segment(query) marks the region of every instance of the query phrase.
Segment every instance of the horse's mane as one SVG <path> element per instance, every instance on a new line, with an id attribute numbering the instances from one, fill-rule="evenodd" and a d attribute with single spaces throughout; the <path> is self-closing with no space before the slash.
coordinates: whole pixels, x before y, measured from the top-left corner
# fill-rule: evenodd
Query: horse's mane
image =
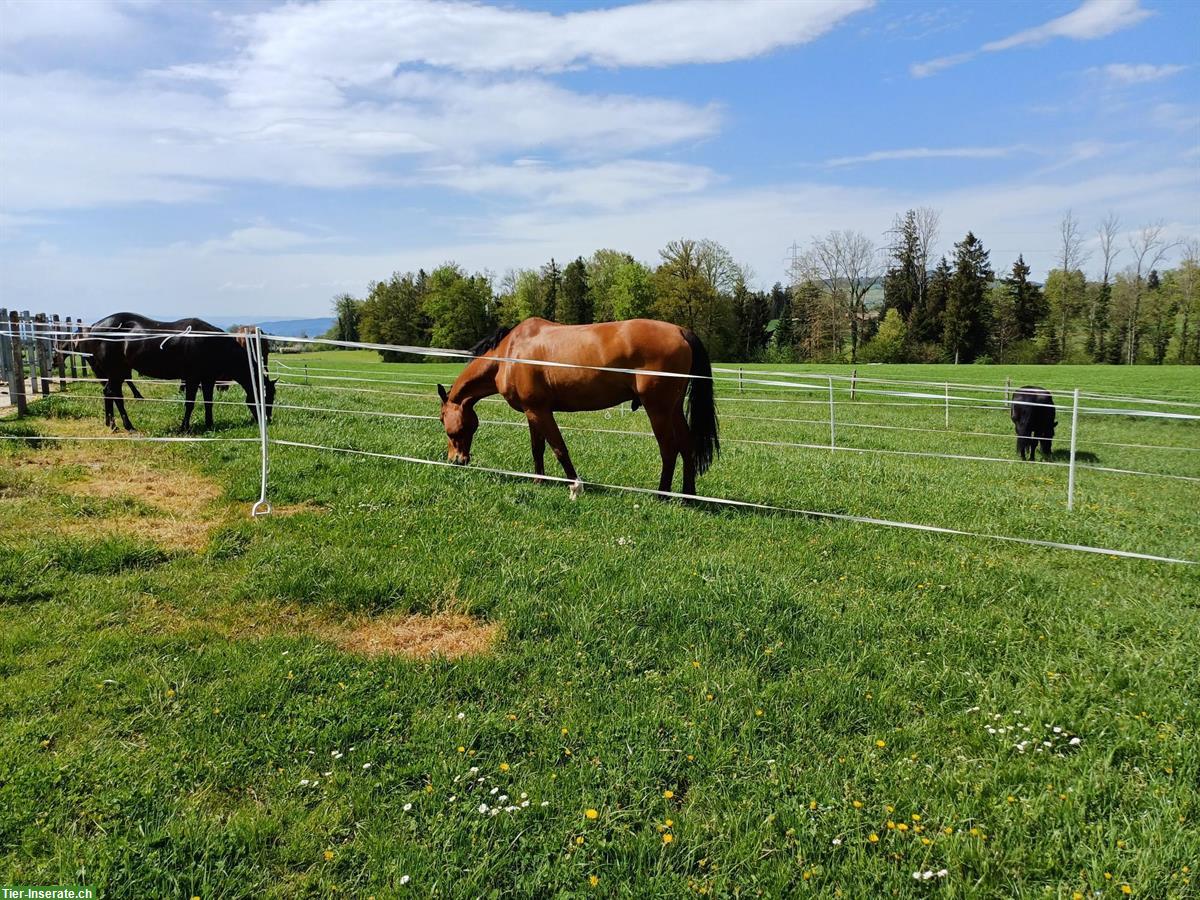
<path id="1" fill-rule="evenodd" d="M 492 334 L 484 338 L 470 348 L 469 352 L 474 356 L 480 356 L 489 351 L 496 348 L 499 344 L 510 332 L 512 328 L 504 327 L 500 327 Z"/>

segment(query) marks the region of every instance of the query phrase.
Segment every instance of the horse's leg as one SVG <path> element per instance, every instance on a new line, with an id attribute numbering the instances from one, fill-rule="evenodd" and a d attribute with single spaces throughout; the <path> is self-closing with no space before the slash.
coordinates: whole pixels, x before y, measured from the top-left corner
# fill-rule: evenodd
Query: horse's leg
<path id="1" fill-rule="evenodd" d="M 214 383 L 210 381 L 205 381 L 202 385 L 205 414 L 205 429 L 210 431 L 213 427 L 213 401 Z"/>
<path id="2" fill-rule="evenodd" d="M 658 444 L 662 466 L 658 491 L 671 492 L 677 456 L 679 452 L 675 437 L 672 411 L 661 407 L 652 401 L 648 403 L 643 402 L 655 437 Z"/>
<path id="3" fill-rule="evenodd" d="M 544 476 L 544 454 L 546 442 L 545 438 L 540 430 L 535 423 L 532 417 L 527 416 L 529 427 L 531 442 L 531 449 L 533 458 L 535 475 L 540 476 Z"/>
<path id="4" fill-rule="evenodd" d="M 558 426 L 550 410 L 527 410 L 527 417 L 532 425 L 543 435 L 544 440 L 549 443 L 567 478 L 576 483 L 571 486 L 572 499 L 577 497 L 581 489 L 578 476 L 570 458 L 569 453 Z"/>
<path id="5" fill-rule="evenodd" d="M 109 379 L 106 388 L 106 397 L 110 397 L 120 415 L 125 429 L 129 431 L 135 430 L 126 412 L 123 396 L 123 387 L 124 377 L 118 376 Z M 115 418 L 112 424 L 115 431 Z"/>
<path id="6" fill-rule="evenodd" d="M 185 401 L 183 418 L 180 430 L 186 433 L 190 428 L 190 421 L 194 410 L 195 400 L 198 385 L 194 382 L 188 380 L 185 384 Z"/>
<path id="7" fill-rule="evenodd" d="M 675 407 L 673 417 L 674 433 L 676 441 L 676 446 L 682 459 L 683 467 L 683 478 L 682 493 L 692 495 L 696 494 L 696 463 L 693 442 L 684 411 L 682 402 Z"/>

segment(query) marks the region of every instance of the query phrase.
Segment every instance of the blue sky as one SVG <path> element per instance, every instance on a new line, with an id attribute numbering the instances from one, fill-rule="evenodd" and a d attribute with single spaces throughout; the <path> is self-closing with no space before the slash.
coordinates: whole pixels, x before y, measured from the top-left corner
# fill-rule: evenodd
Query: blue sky
<path id="1" fill-rule="evenodd" d="M 1069 208 L 1089 233 L 1110 210 L 1129 231 L 1160 220 L 1173 239 L 1200 235 L 1200 6 L 1154 0 L 1069 0 L 1041 3 L 969 3 L 667 0 L 627 4 L 388 2 L 183 4 L 148 0 L 0 0 L 0 305 L 95 318 L 115 310 L 263 318 L 323 315 L 337 292 L 362 295 L 371 279 L 448 260 L 496 273 L 615 246 L 652 263 L 668 240 L 686 236 L 720 240 L 763 286 L 784 277 L 786 248 L 833 229 L 860 229 L 881 244 L 895 213 L 920 204 L 942 211 L 941 249 L 973 229 L 1001 270 L 1022 252 L 1039 275 L 1052 265 L 1058 222 Z"/>

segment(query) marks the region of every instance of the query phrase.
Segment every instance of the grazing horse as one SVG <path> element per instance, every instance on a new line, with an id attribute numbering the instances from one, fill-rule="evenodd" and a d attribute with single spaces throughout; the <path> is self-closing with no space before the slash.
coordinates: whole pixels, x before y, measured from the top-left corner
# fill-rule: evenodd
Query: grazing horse
<path id="1" fill-rule="evenodd" d="M 244 389 L 252 420 L 257 421 L 254 379 L 258 377 L 258 365 L 252 367 L 245 344 L 254 331 L 212 335 L 221 330 L 197 317 L 168 322 L 157 321 L 134 313 L 118 313 L 97 321 L 82 340 L 92 354 L 93 371 L 104 381 L 105 422 L 116 431 L 113 406 L 119 411 L 125 429 L 134 430 L 123 403 L 122 385 L 134 370 L 146 377 L 179 380 L 184 384 L 186 399 L 181 430 L 188 431 L 198 388 L 203 390 L 206 429 L 213 426 L 212 405 L 214 388 L 218 381 L 234 381 Z M 269 422 L 275 394 L 275 380 L 264 379 L 266 414 Z M 252 342 L 249 355 L 266 371 L 266 351 L 259 362 Z"/>
<path id="2" fill-rule="evenodd" d="M 677 456 L 683 459 L 683 493 L 696 494 L 695 478 L 706 471 L 719 450 L 718 429 L 709 356 L 695 333 L 670 323 L 641 319 L 576 326 L 561 325 L 539 318 L 529 318 L 512 329 L 501 329 L 471 350 L 476 355 L 447 391 L 440 383 L 441 419 L 449 440 L 448 457 L 452 463 L 469 463 L 471 443 L 479 422 L 474 407 L 479 399 L 499 393 L 514 409 L 525 414 L 529 427 L 535 474 L 544 475 L 544 448 L 548 441 L 567 478 L 573 481 L 572 497 L 577 496 L 581 484 L 553 413 L 602 410 L 631 400 L 634 408 L 644 405 L 659 446 L 662 467 L 658 490 L 671 491 Z M 506 358 L 568 364 L 564 366 L 509 362 Z"/>
<path id="3" fill-rule="evenodd" d="M 1043 458 L 1048 459 L 1052 454 L 1052 441 L 1057 423 L 1055 404 L 1052 396 L 1044 387 L 1026 386 L 1019 389 L 1013 394 L 1011 404 L 1011 418 L 1014 423 L 1017 437 L 1017 450 L 1022 460 L 1034 460 L 1036 447 L 1040 444 Z"/>

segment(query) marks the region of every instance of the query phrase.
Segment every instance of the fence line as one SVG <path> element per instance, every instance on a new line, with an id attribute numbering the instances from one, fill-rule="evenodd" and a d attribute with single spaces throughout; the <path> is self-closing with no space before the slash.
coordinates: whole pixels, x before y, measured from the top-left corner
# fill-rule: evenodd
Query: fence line
<path id="1" fill-rule="evenodd" d="M 702 495 L 694 495 L 626 485 L 587 481 L 480 466 L 464 467 L 445 461 L 295 441 L 271 439 L 272 444 L 370 457 L 522 479 L 548 481 L 602 490 L 635 493 L 716 505 L 755 509 L 814 518 L 989 540 L 1133 559 L 1197 566 L 1197 561 L 1122 550 L 1028 538 L 983 533 L 937 526 L 845 514 L 788 507 Z"/>
<path id="2" fill-rule="evenodd" d="M 535 365 L 551 368 L 583 369 L 624 374 L 634 374 L 691 379 L 741 381 L 740 377 L 719 379 L 715 376 L 702 376 L 657 370 L 609 366 L 599 366 L 493 355 L 488 358 L 501 362 Z M 472 359 L 476 356 L 468 351 L 439 348 L 305 338 L 287 338 L 288 343 L 301 343 L 406 353 L 428 356 Z M 1196 420 L 1200 420 L 1200 415 L 1177 413 L 1095 408 L 1080 408 L 1081 412 L 1097 414 L 1128 415 Z M 88 333 L 87 340 L 122 342 L 133 340 L 150 340 L 160 337 L 177 337 L 181 332 L 171 330 L 142 332 L 136 335 L 112 335 Z M 877 395 L 942 400 L 942 395 L 912 391 L 883 391 L 859 388 L 857 392 Z M 808 390 L 811 386 L 788 382 L 760 379 L 747 379 L 751 383 Z M 229 337 L 229 332 L 214 332 L 192 331 L 188 335 L 199 337 Z M 954 397 L 949 399 L 979 403 L 991 402 L 987 398 L 967 397 Z M 791 378 L 814 378 L 806 373 L 778 373 Z M 820 376 L 831 381 L 835 379 L 846 380 L 853 376 L 831 375 Z M 1055 408 L 1054 404 L 1039 404 L 1022 401 L 1023 405 L 1031 407 L 1040 406 Z M 906 385 L 931 383 L 914 381 L 896 383 Z M 78 334 L 71 332 L 55 332 L 76 338 Z M 1002 407 L 1008 405 L 1003 399 L 995 402 Z M 940 388 L 945 382 L 932 382 Z M 718 367 L 713 371 L 727 371 Z"/>
<path id="3" fill-rule="evenodd" d="M 877 448 L 861 448 L 793 442 L 724 438 L 727 442 L 754 443 L 769 446 L 840 450 L 946 459 L 1019 463 L 1015 459 Z M 374 410 L 358 410 L 341 407 L 321 407 L 275 402 L 272 409 L 329 413 L 339 412 L 354 415 L 372 415 L 388 418 L 439 420 L 438 416 Z M 932 434 L 1003 438 L 1009 440 L 1014 436 L 982 432 L 967 432 L 850 422 L 838 420 L 836 426 L 866 429 L 893 430 Z M 1200 481 L 1196 477 L 1082 464 L 1080 468 L 1096 471 L 1190 481 Z M 723 418 L 798 424 L 829 425 L 831 420 L 759 417 L 728 414 Z M 1141 449 L 1200 451 L 1200 448 L 1159 445 L 1143 445 L 1096 441 L 1082 441 L 1084 445 L 1102 445 Z M 183 397 L 162 398 L 144 396 L 139 402 L 168 403 L 186 403 Z M 62 400 L 103 400 L 103 396 L 72 393 L 60 396 Z M 213 399 L 213 405 L 245 407 L 247 401 Z M 1070 464 L 1035 459 L 1031 464 L 1065 467 Z M 512 424 L 525 425 L 525 421 L 480 420 L 492 424 Z M 562 430 L 589 430 L 585 426 L 561 425 Z M 485 398 L 482 402 L 505 404 L 501 398 Z M 146 379 L 154 383 L 175 385 L 175 381 Z M 337 389 L 329 386 L 308 385 L 308 389 Z M 615 433 L 635 433 L 649 435 L 653 433 L 614 430 Z M 344 391 L 367 391 L 372 389 L 340 388 Z M 248 402 L 257 406 L 256 398 L 250 397 Z M 399 394 L 404 396 L 425 397 L 417 394 Z M 282 382 L 288 386 L 305 386 Z M 391 395 L 399 392 L 379 392 Z M 82 382 L 90 379 L 75 379 Z"/>

